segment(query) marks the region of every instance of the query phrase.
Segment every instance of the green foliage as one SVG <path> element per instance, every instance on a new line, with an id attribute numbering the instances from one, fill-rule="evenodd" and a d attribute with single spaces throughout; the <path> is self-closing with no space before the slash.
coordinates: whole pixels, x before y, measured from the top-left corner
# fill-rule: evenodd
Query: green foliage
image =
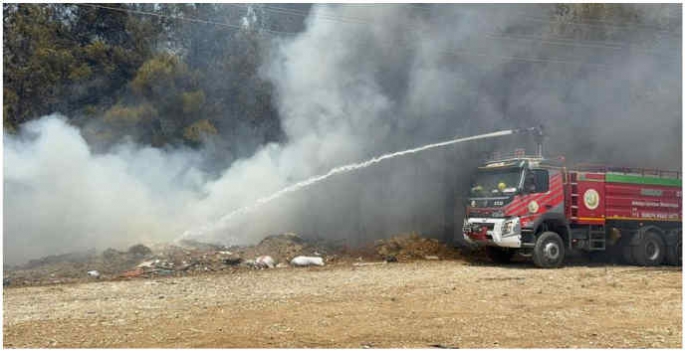
<path id="1" fill-rule="evenodd" d="M 16 115 L 15 109 L 18 107 L 18 97 L 16 93 L 11 89 L 6 86 L 3 90 L 3 123 L 6 131 L 12 132 L 16 130 L 16 125 L 11 118 L 12 116 Z"/>
<path id="2" fill-rule="evenodd" d="M 141 66 L 131 84 L 134 92 L 143 96 L 149 99 L 153 99 L 176 92 L 185 81 L 191 78 L 186 64 L 180 61 L 178 57 L 174 55 L 166 53 L 161 53 L 147 61 Z"/>
<path id="3" fill-rule="evenodd" d="M 93 116 L 98 112 L 98 108 L 96 106 L 90 105 L 86 105 L 83 110 L 84 114 L 87 116 Z"/>
<path id="4" fill-rule="evenodd" d="M 186 92 L 182 94 L 183 112 L 186 114 L 190 114 L 199 112 L 205 102 L 205 93 L 201 90 L 190 92 Z"/>
<path id="5" fill-rule="evenodd" d="M 4 86 L 15 94 L 16 98 L 5 102 L 4 111 L 10 115 L 4 118 L 13 127 L 48 109 L 43 107 L 52 103 L 58 98 L 55 88 L 66 75 L 70 66 L 73 62 L 73 57 L 63 41 L 58 40 L 56 34 L 63 30 L 61 23 L 52 20 L 54 13 L 52 7 L 30 4 L 22 4 L 15 7 L 4 5 L 5 15 L 4 24 L 3 50 L 4 60 Z"/>
<path id="6" fill-rule="evenodd" d="M 109 49 L 110 51 L 110 46 L 100 40 L 97 40 L 83 47 L 84 58 L 89 61 L 95 63 L 101 62 L 109 60 L 108 55 Z"/>
<path id="7" fill-rule="evenodd" d="M 116 101 L 114 97 L 122 92 L 141 63 L 152 51 L 148 46 L 132 43 L 131 38 L 141 32 L 151 32 L 135 28 L 140 22 L 128 20 L 128 15 L 114 15 L 107 11 L 77 5 L 57 4 L 3 4 L 4 22 L 3 52 L 4 62 L 4 85 L 18 97 L 4 102 L 5 125 L 15 127 L 24 122 L 42 115 L 58 111 L 75 117 L 83 113 L 86 106 L 101 105 L 102 110 Z"/>
<path id="8" fill-rule="evenodd" d="M 207 119 L 203 119 L 192 124 L 185 128 L 183 135 L 186 140 L 193 142 L 200 142 L 203 136 L 210 135 L 216 135 L 218 132 L 214 125 Z"/>
<path id="9" fill-rule="evenodd" d="M 138 70 L 130 85 L 132 97 L 137 103 L 154 105 L 159 113 L 152 117 L 156 120 L 156 124 L 150 124 L 146 125 L 152 138 L 147 141 L 155 145 L 163 145 L 169 143 L 184 142 L 185 138 L 181 126 L 190 124 L 199 119 L 202 108 L 206 98 L 204 92 L 198 88 L 200 72 L 189 69 L 187 64 L 178 56 L 167 53 L 159 53 L 142 64 Z"/>
<path id="10" fill-rule="evenodd" d="M 123 106 L 118 104 L 107 110 L 104 116 L 104 121 L 122 126 L 127 126 L 135 125 L 142 122 L 148 122 L 154 119 L 158 116 L 157 110 L 151 104 L 145 104 L 134 106 Z"/>
<path id="11" fill-rule="evenodd" d="M 86 80 L 93 74 L 92 70 L 88 64 L 84 63 L 80 65 L 73 68 L 70 72 L 68 78 L 72 81 L 76 82 Z"/>
<path id="12" fill-rule="evenodd" d="M 157 145 L 188 143 L 195 145 L 202 142 L 202 135 L 216 134 L 218 129 L 230 131 L 248 128 L 267 135 L 266 140 L 273 140 L 280 132 L 277 114 L 272 102 L 272 87 L 257 74 L 264 52 L 265 37 L 250 29 L 233 31 L 218 27 L 160 17 L 135 14 L 126 10 L 154 12 L 167 16 L 202 18 L 212 21 L 237 23 L 244 15 L 238 7 L 210 4 L 106 4 L 118 11 L 77 4 L 4 4 L 4 99 L 3 112 L 6 131 L 27 121 L 52 112 L 60 112 L 72 118 L 75 124 L 99 120 L 98 128 L 84 126 L 84 133 L 91 141 L 111 143 L 126 135 L 132 136 L 139 143 Z"/>

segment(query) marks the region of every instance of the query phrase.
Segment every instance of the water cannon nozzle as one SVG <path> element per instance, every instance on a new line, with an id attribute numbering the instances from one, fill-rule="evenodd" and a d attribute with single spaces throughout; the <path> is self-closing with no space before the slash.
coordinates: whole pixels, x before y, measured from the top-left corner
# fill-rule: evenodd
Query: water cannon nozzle
<path id="1" fill-rule="evenodd" d="M 544 127 L 542 124 L 534 127 L 516 129 L 512 130 L 512 134 L 517 134 L 530 133 L 534 138 L 537 145 L 537 150 L 538 156 L 542 157 L 542 142 L 545 136 L 544 133 Z"/>
<path id="2" fill-rule="evenodd" d="M 521 128 L 512 130 L 512 134 L 515 134 L 530 133 L 538 137 L 543 137 L 544 135 L 544 129 L 543 125 L 538 125 L 540 126 L 525 128 Z"/>

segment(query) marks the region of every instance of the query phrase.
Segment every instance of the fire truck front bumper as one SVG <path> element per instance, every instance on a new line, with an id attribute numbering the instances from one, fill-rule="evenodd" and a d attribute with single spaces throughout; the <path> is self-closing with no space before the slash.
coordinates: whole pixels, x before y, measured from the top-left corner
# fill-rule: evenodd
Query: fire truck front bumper
<path id="1" fill-rule="evenodd" d="M 502 247 L 517 248 L 521 248 L 521 229 L 520 220 L 518 217 L 508 218 L 468 218 L 464 220 L 463 231 L 464 237 L 467 242 L 482 245 L 497 246 Z"/>

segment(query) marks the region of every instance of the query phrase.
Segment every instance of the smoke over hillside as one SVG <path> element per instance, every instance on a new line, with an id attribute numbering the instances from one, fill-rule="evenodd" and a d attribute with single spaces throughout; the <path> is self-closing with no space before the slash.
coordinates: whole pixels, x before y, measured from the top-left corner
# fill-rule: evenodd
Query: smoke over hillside
<path id="1" fill-rule="evenodd" d="M 680 5 L 672 5 L 669 18 L 661 6 L 627 6 L 610 22 L 586 23 L 565 12 L 551 17 L 553 6 L 438 5 L 420 8 L 403 5 L 334 6 L 320 4 L 311 8 L 303 33 L 271 40 L 259 72 L 274 85 L 277 109 L 286 141 L 261 146 L 253 155 L 236 161 L 224 170 L 208 172 L 198 165 L 206 163 L 204 150 L 157 149 L 125 143 L 104 154 L 92 154 L 78 130 L 53 115 L 25 125 L 18 135 L 5 135 L 4 223 L 5 262 L 11 262 L 46 254 L 77 249 L 127 245 L 142 241 L 172 240 L 186 230 L 210 223 L 223 215 L 293 183 L 340 165 L 432 142 L 485 132 L 544 124 L 548 133 L 545 145 L 549 154 L 565 154 L 570 161 L 596 162 L 675 169 L 681 168 L 681 56 Z M 235 243 L 254 242 L 269 234 L 290 230 L 353 244 L 411 230 L 435 236 L 442 235 L 446 194 L 463 191 L 474 163 L 482 151 L 522 144 L 523 140 L 453 147 L 392 160 L 356 173 L 340 176 L 269 204 L 199 239 Z M 222 77 L 208 77 L 204 84 L 213 84 Z M 673 23 L 663 30 L 665 17 Z"/>

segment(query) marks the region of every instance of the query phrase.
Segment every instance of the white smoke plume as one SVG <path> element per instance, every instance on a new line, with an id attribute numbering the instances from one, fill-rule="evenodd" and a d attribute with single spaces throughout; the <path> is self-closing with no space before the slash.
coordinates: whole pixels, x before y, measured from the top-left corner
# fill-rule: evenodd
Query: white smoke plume
<path id="1" fill-rule="evenodd" d="M 161 150 L 124 143 L 110 154 L 93 155 L 77 129 L 66 124 L 64 118 L 53 115 L 25 124 L 19 137 L 5 135 L 4 154 L 4 234 L 5 259 L 10 262 L 67 250 L 124 245 L 143 240 L 163 239 L 166 232 L 183 230 L 186 216 L 185 205 L 190 205 L 197 194 L 193 189 L 202 184 L 202 175 L 187 166 L 192 156 L 187 152 L 167 153 Z"/>
<path id="2" fill-rule="evenodd" d="M 305 31 L 293 37 L 274 40 L 261 71 L 274 85 L 286 142 L 265 145 L 248 158 L 237 160 L 215 177 L 200 170 L 202 151 L 153 149 L 125 143 L 104 154 L 93 154 L 77 130 L 55 115 L 26 124 L 17 136 L 5 135 L 4 224 L 5 262 L 11 262 L 78 249 L 121 247 L 141 242 L 174 240 L 187 230 L 201 227 L 292 184 L 344 164 L 361 161 L 374 156 L 462 136 L 545 123 L 549 136 L 546 145 L 548 152 L 566 155 L 569 160 L 679 169 L 681 165 L 681 131 L 680 32 L 640 46 L 612 49 L 606 43 L 593 47 L 564 44 L 547 24 L 529 20 L 530 7 L 502 6 L 436 5 L 422 10 L 404 5 L 349 6 L 315 5 L 307 19 Z M 435 237 L 443 234 L 445 198 L 454 186 L 458 194 L 466 185 L 474 161 L 496 144 L 428 151 L 387 161 L 361 171 L 333 177 L 302 192 L 288 194 L 255 212 L 232 220 L 225 226 L 199 239 L 237 244 L 254 242 L 267 235 L 289 230 L 354 244 L 414 229 Z M 644 24 L 659 20 L 658 7 L 635 6 L 635 14 Z M 646 43 L 640 32 L 616 31 L 611 41 Z M 330 15 L 351 19 L 358 23 L 330 20 Z M 454 222 L 460 223 L 458 202 Z M 498 40 L 493 33 L 506 33 Z"/>

